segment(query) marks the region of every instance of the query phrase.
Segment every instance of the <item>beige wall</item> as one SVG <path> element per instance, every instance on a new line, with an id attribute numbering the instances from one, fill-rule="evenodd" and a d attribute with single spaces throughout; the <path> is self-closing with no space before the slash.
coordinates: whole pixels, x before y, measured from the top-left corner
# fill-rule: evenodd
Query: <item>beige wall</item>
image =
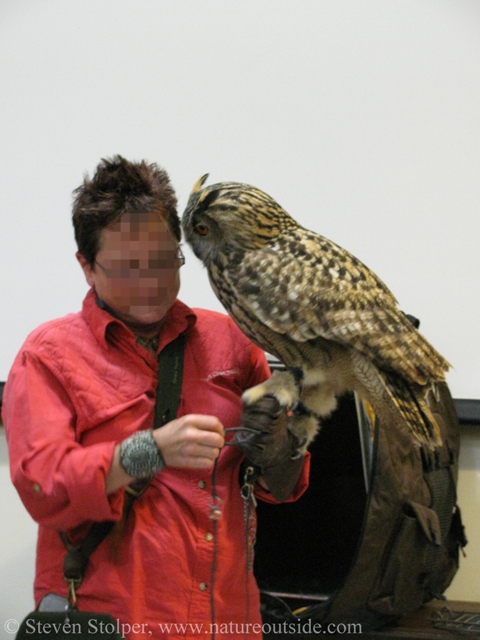
<path id="1" fill-rule="evenodd" d="M 460 568 L 446 594 L 449 599 L 480 602 L 480 427 L 462 427 L 462 433 L 460 459 L 460 470 L 458 486 L 458 502 L 460 506 L 468 543 L 465 549 L 466 557 L 460 559 Z"/>

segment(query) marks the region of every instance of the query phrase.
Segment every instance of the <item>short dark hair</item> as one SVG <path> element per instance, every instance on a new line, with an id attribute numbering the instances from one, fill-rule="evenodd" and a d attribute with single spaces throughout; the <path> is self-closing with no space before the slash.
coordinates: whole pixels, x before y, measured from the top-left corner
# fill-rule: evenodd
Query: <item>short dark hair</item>
<path id="1" fill-rule="evenodd" d="M 100 247 L 100 233 L 102 229 L 113 226 L 120 217 L 126 213 L 159 212 L 178 242 L 181 238 L 181 229 L 177 209 L 177 199 L 167 172 L 154 163 L 148 165 L 145 161 L 137 162 L 130 162 L 118 154 L 112 158 L 101 160 L 92 179 L 86 173 L 83 184 L 73 191 L 74 198 L 72 219 L 78 250 L 92 267 Z"/>

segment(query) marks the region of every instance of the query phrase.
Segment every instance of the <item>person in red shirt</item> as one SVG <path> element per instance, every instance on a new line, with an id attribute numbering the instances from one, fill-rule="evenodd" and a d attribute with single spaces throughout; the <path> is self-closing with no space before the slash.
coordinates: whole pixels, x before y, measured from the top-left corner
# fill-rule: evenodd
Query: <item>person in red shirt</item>
<path id="1" fill-rule="evenodd" d="M 35 585 L 35 603 L 48 610 L 52 594 L 64 598 L 67 588 L 63 574 L 64 538 L 75 544 L 84 539 L 94 523 L 112 520 L 118 524 L 90 556 L 82 583 L 76 590 L 76 605 L 80 610 L 110 613 L 127 639 L 199 638 L 224 632 L 230 637 L 261 638 L 260 602 L 251 562 L 254 533 L 254 510 L 245 523 L 245 501 L 240 492 L 241 467 L 247 453 L 262 475 L 262 459 L 274 467 L 255 483 L 255 496 L 268 501 L 297 499 L 307 488 L 309 457 L 295 457 L 296 443 L 287 428 L 287 417 L 267 399 L 242 412 L 241 393 L 270 376 L 264 353 L 242 334 L 228 316 L 210 311 L 190 309 L 177 299 L 180 268 L 184 261 L 179 244 L 181 235 L 175 196 L 166 173 L 155 164 L 129 162 L 119 156 L 101 162 L 91 180 L 88 176 L 74 193 L 73 220 L 78 251 L 76 255 L 90 288 L 81 311 L 42 325 L 28 337 L 14 363 L 4 389 L 3 418 L 8 442 L 12 479 L 26 508 L 39 525 Z M 154 431 L 154 413 L 159 367 L 157 355 L 182 333 L 185 337 L 183 377 L 178 415 Z M 140 478 L 151 480 L 143 494 L 134 500 L 128 515 L 124 510 L 129 485 Z M 258 426 L 259 434 L 238 439 L 236 447 L 229 429 L 241 425 Z"/>

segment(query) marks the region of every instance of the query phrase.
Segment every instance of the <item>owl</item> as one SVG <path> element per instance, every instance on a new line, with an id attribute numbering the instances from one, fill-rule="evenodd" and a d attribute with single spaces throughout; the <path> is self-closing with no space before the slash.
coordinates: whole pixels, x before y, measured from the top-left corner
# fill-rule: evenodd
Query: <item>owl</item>
<path id="1" fill-rule="evenodd" d="M 347 392 L 354 392 L 369 405 L 381 424 L 395 425 L 411 434 L 414 443 L 432 448 L 440 444 L 440 430 L 429 407 L 429 398 L 436 395 L 438 382 L 442 382 L 450 365 L 427 341 L 398 307 L 396 300 L 382 280 L 358 259 L 328 239 L 302 227 L 273 198 L 256 188 L 242 183 L 224 182 L 202 188 L 209 174 L 198 180 L 194 186 L 182 218 L 184 234 L 193 251 L 206 267 L 213 290 L 229 314 L 245 334 L 262 349 L 278 358 L 286 367 L 285 371 L 275 372 L 269 380 L 246 391 L 242 400 L 247 404 L 256 403 L 263 395 L 273 395 L 281 405 L 291 410 L 290 428 L 306 449 L 317 433 L 322 420 L 336 408 L 337 398 Z"/>

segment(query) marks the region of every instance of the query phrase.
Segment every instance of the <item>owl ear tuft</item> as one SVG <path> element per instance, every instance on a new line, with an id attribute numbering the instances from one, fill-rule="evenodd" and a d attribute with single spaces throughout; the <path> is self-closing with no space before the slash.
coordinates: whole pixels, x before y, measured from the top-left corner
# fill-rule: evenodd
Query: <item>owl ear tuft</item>
<path id="1" fill-rule="evenodd" d="M 209 207 L 219 196 L 221 190 L 217 189 L 211 190 L 211 188 L 206 188 L 200 195 L 198 199 L 197 208 L 198 211 L 206 211 Z"/>
<path id="2" fill-rule="evenodd" d="M 209 173 L 205 174 L 197 180 L 192 189 L 191 193 L 193 194 L 199 192 L 201 188 L 207 179 L 209 175 Z"/>

